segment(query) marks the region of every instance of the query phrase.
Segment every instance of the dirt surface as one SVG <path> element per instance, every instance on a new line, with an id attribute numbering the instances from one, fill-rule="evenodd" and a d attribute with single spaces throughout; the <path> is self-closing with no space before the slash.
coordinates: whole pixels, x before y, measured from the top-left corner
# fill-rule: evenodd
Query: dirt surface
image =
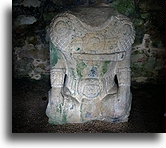
<path id="1" fill-rule="evenodd" d="M 133 100 L 132 105 L 131 113 L 130 117 L 129 122 L 124 123 L 120 123 L 114 124 L 101 121 L 95 121 L 89 122 L 82 124 L 74 124 L 56 125 L 52 125 L 48 123 L 48 119 L 45 113 L 46 108 L 48 100 L 47 93 L 50 88 L 49 81 L 48 79 L 38 81 L 34 81 L 26 79 L 13 79 L 13 87 L 12 110 L 12 132 L 15 133 L 139 133 L 159 133 L 164 132 L 164 104 L 165 104 L 164 100 L 165 98 L 164 85 L 140 84 L 133 84 L 132 87 Z"/>

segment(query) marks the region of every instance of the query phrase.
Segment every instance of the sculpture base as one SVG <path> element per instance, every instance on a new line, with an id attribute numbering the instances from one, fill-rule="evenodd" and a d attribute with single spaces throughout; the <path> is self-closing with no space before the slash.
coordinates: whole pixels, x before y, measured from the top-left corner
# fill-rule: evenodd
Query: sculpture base
<path id="1" fill-rule="evenodd" d="M 120 107 L 119 105 L 119 107 L 115 105 L 117 101 L 117 96 L 116 94 L 112 95 L 108 95 L 104 98 L 101 100 L 88 100 L 83 98 L 80 103 L 74 98 L 73 97 L 58 95 L 62 93 L 57 93 L 57 89 L 53 88 L 49 91 L 49 102 L 46 110 L 46 114 L 49 118 L 49 123 L 52 124 L 59 125 L 57 124 L 76 123 L 84 123 L 89 121 L 96 120 L 104 121 L 113 123 L 126 122 L 128 121 L 128 118 L 131 106 L 131 93 L 129 99 L 126 103 L 129 105 L 124 104 L 125 107 L 123 111 Z"/>

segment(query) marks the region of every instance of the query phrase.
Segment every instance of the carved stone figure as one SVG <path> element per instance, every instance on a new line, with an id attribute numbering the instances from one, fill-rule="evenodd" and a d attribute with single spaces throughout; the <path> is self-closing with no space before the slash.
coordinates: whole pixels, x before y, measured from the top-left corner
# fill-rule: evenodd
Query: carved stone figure
<path id="1" fill-rule="evenodd" d="M 135 32 L 131 22 L 128 18 L 118 13 L 110 7 L 82 7 L 75 10 L 76 11 L 62 13 L 56 16 L 52 21 L 50 28 L 50 53 L 51 75 L 50 74 L 52 88 L 49 92 L 49 100 L 46 113 L 49 118 L 49 122 L 53 124 L 76 123 L 80 123 L 92 120 L 101 120 L 111 122 L 127 122 L 131 106 L 130 77 L 130 54 L 132 45 L 134 41 Z"/>

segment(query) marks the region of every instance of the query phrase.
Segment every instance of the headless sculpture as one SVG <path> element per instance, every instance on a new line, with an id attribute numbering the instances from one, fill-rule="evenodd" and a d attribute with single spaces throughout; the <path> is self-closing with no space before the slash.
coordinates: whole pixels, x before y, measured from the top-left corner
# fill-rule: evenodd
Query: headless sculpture
<path id="1" fill-rule="evenodd" d="M 49 122 L 53 124 L 78 123 L 94 120 L 101 120 L 111 122 L 124 122 L 128 121 L 131 104 L 130 81 L 130 57 L 131 47 L 134 41 L 135 33 L 132 24 L 128 18 L 115 12 L 112 8 L 104 7 L 95 7 L 93 8 L 80 8 L 73 12 L 68 12 L 57 15 L 53 20 L 50 29 L 50 44 L 51 84 L 52 88 L 49 92 L 49 100 L 46 113 L 49 118 Z"/>

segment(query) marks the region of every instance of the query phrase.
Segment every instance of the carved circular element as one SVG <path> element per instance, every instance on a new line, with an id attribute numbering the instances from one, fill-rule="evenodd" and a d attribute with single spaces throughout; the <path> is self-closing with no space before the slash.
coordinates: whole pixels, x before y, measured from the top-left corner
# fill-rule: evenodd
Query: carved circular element
<path id="1" fill-rule="evenodd" d="M 93 98 L 97 96 L 98 96 L 99 92 L 100 92 L 100 88 L 99 85 L 91 84 L 87 85 L 85 85 L 83 91 L 83 95 L 84 95 L 89 98 Z"/>
<path id="2" fill-rule="evenodd" d="M 98 96 L 100 94 L 102 86 L 101 88 L 100 84 L 101 84 L 98 79 L 89 79 L 91 78 L 83 80 L 79 83 L 79 85 L 78 90 L 80 94 L 81 94 L 86 97 L 88 98 L 86 99 L 90 98 L 88 99 L 94 98 Z"/>
<path id="3" fill-rule="evenodd" d="M 66 35 L 69 31 L 69 25 L 63 21 L 61 21 L 57 22 L 57 24 L 55 26 L 55 30 L 57 34 L 61 36 Z"/>

